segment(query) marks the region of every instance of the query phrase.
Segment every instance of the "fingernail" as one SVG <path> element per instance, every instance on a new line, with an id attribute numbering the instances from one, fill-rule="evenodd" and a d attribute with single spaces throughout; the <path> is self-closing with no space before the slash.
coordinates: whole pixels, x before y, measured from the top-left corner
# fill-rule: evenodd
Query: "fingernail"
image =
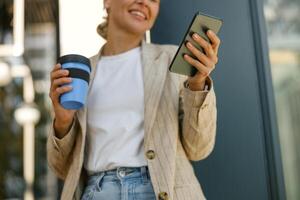
<path id="1" fill-rule="evenodd" d="M 212 31 L 210 30 L 207 31 L 208 34 L 212 34 Z"/>
<path id="2" fill-rule="evenodd" d="M 193 38 L 198 39 L 199 37 L 200 36 L 196 33 L 194 33 L 193 36 Z"/>
<path id="3" fill-rule="evenodd" d="M 188 42 L 185 44 L 189 47 L 191 47 L 191 46 L 190 42 Z"/>

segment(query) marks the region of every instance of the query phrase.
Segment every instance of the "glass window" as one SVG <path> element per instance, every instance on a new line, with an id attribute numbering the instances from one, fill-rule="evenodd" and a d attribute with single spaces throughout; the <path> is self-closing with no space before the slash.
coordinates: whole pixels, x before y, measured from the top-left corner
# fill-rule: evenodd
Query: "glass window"
<path id="1" fill-rule="evenodd" d="M 5 0 L 0 2 L 0 44 L 11 44 L 13 39 L 13 22 L 12 24 L 13 18 L 13 7 L 14 5 L 13 0 Z"/>
<path id="2" fill-rule="evenodd" d="M 17 2 L 23 2 L 14 0 L 0 0 L 0 48 L 7 44 L 14 43 L 11 39 L 12 32 L 21 31 L 24 33 L 24 54 L 17 56 L 6 52 L 4 47 L 0 53 L 0 199 L 57 199 L 59 183 L 57 179 L 47 165 L 46 152 L 46 141 L 50 123 L 50 104 L 48 95 L 49 89 L 49 73 L 56 62 L 57 48 L 57 30 L 56 26 L 57 16 L 57 1 L 49 0 L 25 0 L 25 24 L 24 29 L 17 29 L 12 27 L 14 18 L 17 15 L 12 7 Z M 27 106 L 31 106 L 34 104 L 34 110 L 29 114 L 23 111 L 18 113 L 19 109 Z M 29 118 L 33 120 L 39 118 L 38 123 L 32 122 L 28 123 Z M 34 93 L 34 102 L 32 102 L 32 93 Z M 24 124 L 19 122 L 25 120 Z M 35 115 L 37 112 L 41 116 Z"/>
<path id="3" fill-rule="evenodd" d="M 269 47 L 270 49 L 269 54 L 270 58 L 275 98 L 277 112 L 277 116 L 282 157 L 287 199 L 293 200 L 300 199 L 300 192 L 299 188 L 300 184 L 300 115 L 300 21 L 299 17 L 300 9 L 300 0 L 264 0 L 264 11 L 267 27 Z"/>

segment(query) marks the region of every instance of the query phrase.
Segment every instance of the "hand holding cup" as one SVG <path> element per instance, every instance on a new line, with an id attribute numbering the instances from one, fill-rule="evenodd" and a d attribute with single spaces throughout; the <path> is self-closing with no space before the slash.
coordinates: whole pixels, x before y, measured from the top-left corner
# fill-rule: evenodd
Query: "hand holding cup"
<path id="1" fill-rule="evenodd" d="M 59 64 L 56 65 L 51 73 L 51 86 L 49 95 L 52 101 L 53 106 L 55 115 L 55 119 L 54 128 L 59 137 L 63 137 L 68 131 L 72 124 L 76 111 L 85 105 L 85 103 L 87 96 L 89 82 L 89 78 L 91 71 L 90 63 L 89 59 L 84 57 L 80 55 L 71 54 L 60 57 L 58 61 Z"/>

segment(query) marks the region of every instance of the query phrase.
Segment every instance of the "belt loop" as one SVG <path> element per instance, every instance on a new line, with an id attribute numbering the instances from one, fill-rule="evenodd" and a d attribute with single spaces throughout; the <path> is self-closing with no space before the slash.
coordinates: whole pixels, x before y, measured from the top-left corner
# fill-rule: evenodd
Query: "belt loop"
<path id="1" fill-rule="evenodd" d="M 148 179 L 147 176 L 147 171 L 146 166 L 143 166 L 139 169 L 141 169 L 141 174 L 143 182 L 144 183 L 145 183 L 149 180 L 146 179 Z"/>
<path id="2" fill-rule="evenodd" d="M 105 172 L 101 172 L 98 176 L 96 183 L 96 187 L 99 193 L 102 189 L 102 187 L 103 177 L 104 177 L 106 173 Z"/>

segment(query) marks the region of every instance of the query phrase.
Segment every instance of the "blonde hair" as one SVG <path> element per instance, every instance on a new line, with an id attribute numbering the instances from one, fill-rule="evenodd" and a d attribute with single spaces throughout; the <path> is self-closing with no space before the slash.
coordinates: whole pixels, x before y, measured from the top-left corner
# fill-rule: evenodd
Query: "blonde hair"
<path id="1" fill-rule="evenodd" d="M 109 9 L 107 8 L 103 10 L 107 11 L 106 12 L 106 13 L 103 17 L 104 21 L 97 26 L 97 33 L 103 38 L 107 40 L 108 24 L 109 13 Z"/>
<path id="2" fill-rule="evenodd" d="M 100 23 L 97 27 L 97 32 L 102 38 L 107 39 L 108 24 L 107 18 L 104 22 Z"/>

